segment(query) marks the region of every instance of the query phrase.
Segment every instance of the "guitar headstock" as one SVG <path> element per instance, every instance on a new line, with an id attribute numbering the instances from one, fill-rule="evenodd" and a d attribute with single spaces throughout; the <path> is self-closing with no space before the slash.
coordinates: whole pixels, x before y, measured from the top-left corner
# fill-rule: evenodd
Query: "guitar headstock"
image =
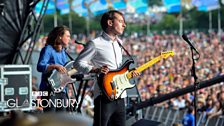
<path id="1" fill-rule="evenodd" d="M 165 59 L 171 56 L 174 56 L 174 51 L 165 51 L 167 52 L 162 52 L 161 55 L 161 57 Z"/>

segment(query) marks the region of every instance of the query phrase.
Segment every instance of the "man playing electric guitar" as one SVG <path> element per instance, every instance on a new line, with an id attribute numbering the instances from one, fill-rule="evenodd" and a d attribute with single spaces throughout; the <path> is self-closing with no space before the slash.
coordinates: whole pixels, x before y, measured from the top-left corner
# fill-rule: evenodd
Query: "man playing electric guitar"
<path id="1" fill-rule="evenodd" d="M 74 66 L 78 71 L 85 73 L 102 73 L 106 75 L 109 71 L 118 69 L 122 64 L 122 49 L 119 43 L 119 41 L 122 45 L 122 41 L 117 36 L 122 34 L 126 26 L 125 20 L 123 15 L 120 11 L 112 10 L 111 11 L 104 13 L 101 19 L 100 23 L 103 30 L 102 34 L 98 37 L 87 43 L 87 44 L 75 61 Z M 126 116 L 124 99 L 127 95 L 125 90 L 120 97 L 112 101 L 109 100 L 105 97 L 100 94 L 103 94 L 99 87 L 102 83 L 97 84 L 99 85 L 95 84 L 94 91 L 94 126 L 106 126 L 109 124 L 113 126 L 125 126 Z M 139 76 L 139 72 L 133 71 L 130 75 L 134 77 Z"/>

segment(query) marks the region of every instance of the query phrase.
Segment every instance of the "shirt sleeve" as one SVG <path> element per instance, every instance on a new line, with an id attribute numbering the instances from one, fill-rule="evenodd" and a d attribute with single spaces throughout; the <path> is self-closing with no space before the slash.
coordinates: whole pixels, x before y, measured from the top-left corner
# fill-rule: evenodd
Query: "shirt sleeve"
<path id="1" fill-rule="evenodd" d="M 51 54 L 51 51 L 49 50 L 50 49 L 45 47 L 41 50 L 39 58 L 37 65 L 37 71 L 39 72 L 46 73 L 47 72 L 47 68 L 49 64 L 48 62 L 49 62 Z"/>
<path id="2" fill-rule="evenodd" d="M 191 126 L 194 126 L 195 119 L 193 115 L 192 117 Z"/>
<path id="3" fill-rule="evenodd" d="M 86 73 L 90 72 L 90 71 L 93 67 L 90 63 L 90 62 L 94 57 L 96 54 L 96 49 L 94 44 L 91 40 L 90 42 L 88 42 L 84 49 L 80 52 L 79 56 L 77 57 L 75 61 L 74 66 L 79 72 Z"/>

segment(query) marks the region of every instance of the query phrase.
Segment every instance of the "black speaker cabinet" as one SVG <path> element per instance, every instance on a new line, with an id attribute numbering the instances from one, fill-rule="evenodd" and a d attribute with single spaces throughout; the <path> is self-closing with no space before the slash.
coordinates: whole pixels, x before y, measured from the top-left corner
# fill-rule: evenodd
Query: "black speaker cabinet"
<path id="1" fill-rule="evenodd" d="M 5 107 L 4 106 L 4 111 L 15 110 L 31 110 L 32 108 L 32 99 L 31 101 L 32 87 L 31 80 L 32 78 L 31 73 L 32 73 L 30 65 L 2 65 L 0 66 L 1 72 L 0 71 L 2 80 L 3 79 L 6 78 L 7 80 L 7 82 L 4 86 L 3 93 L 1 90 L 1 96 L 4 101 Z"/>

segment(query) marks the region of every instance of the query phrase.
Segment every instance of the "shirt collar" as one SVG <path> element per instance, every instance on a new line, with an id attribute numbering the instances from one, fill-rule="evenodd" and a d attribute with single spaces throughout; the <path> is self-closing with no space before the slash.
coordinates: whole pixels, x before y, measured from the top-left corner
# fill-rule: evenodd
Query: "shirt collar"
<path id="1" fill-rule="evenodd" d="M 113 41 L 107 33 L 103 31 L 102 34 L 102 36 L 105 40 L 113 42 Z M 118 36 L 116 36 L 115 41 L 119 40 L 118 39 Z"/>

